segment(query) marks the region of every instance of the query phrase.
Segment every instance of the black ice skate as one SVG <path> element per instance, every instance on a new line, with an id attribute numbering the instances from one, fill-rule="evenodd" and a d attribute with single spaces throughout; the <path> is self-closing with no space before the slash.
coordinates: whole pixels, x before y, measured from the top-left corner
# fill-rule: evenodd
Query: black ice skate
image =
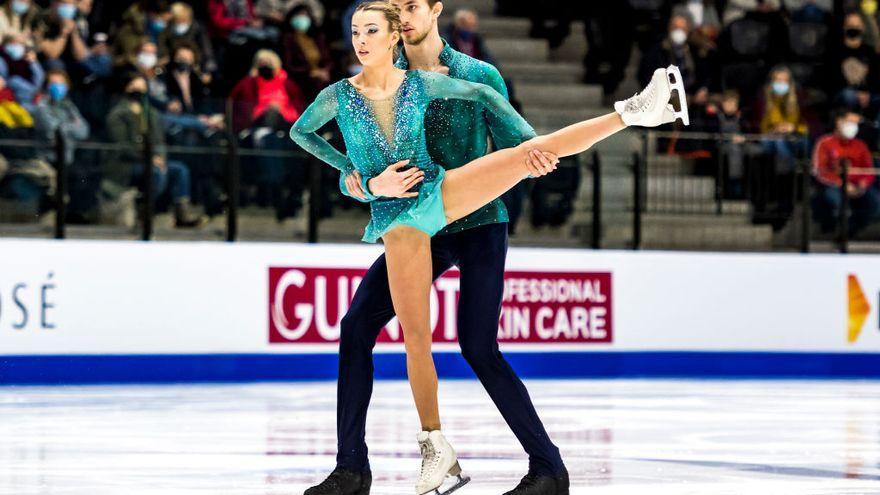
<path id="1" fill-rule="evenodd" d="M 523 477 L 519 484 L 512 490 L 505 493 L 504 495 L 569 495 L 569 479 L 567 471 L 563 470 L 561 474 L 555 478 L 548 476 L 541 476 L 530 473 Z"/>
<path id="2" fill-rule="evenodd" d="M 372 480 L 370 473 L 360 473 L 337 467 L 322 483 L 306 490 L 303 495 L 369 495 Z"/>

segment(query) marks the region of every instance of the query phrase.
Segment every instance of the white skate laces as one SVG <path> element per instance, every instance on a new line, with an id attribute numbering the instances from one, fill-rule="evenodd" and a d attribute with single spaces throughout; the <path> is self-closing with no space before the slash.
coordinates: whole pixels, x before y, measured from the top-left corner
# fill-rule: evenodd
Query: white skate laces
<path id="1" fill-rule="evenodd" d="M 448 495 L 468 482 L 470 478 L 462 476 L 455 452 L 440 431 L 436 430 L 430 432 L 420 431 L 417 437 L 422 457 L 421 469 L 416 487 L 416 495 L 430 494 L 435 495 Z M 455 485 L 441 491 L 442 484 L 447 476 L 453 476 L 457 477 Z"/>
<path id="2" fill-rule="evenodd" d="M 686 127 L 690 124 L 684 84 L 678 67 L 671 65 L 666 68 L 658 68 L 654 73 L 651 80 L 643 91 L 626 100 L 616 102 L 614 108 L 627 126 L 634 126 L 653 127 L 672 122 L 680 118 Z M 669 100 L 673 97 L 673 91 L 679 104 L 678 112 Z"/>

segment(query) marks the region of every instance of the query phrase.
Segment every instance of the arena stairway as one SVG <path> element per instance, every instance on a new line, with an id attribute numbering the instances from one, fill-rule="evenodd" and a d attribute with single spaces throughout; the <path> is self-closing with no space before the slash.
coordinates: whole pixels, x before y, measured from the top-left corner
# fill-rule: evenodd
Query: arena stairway
<path id="1" fill-rule="evenodd" d="M 454 11 L 461 7 L 475 9 L 480 16 L 480 30 L 504 77 L 512 82 L 516 98 L 521 102 L 524 115 L 539 133 L 550 132 L 582 119 L 607 113 L 610 109 L 604 105 L 601 86 L 582 84 L 584 72 L 582 60 L 587 49 L 582 22 L 572 22 L 571 34 L 559 48 L 551 51 L 546 40 L 528 38 L 530 22 L 527 18 L 499 17 L 494 15 L 494 0 L 447 0 L 441 24 L 449 22 Z M 646 189 L 646 210 L 643 216 L 642 246 L 646 248 L 669 249 L 719 249 L 764 251 L 773 248 L 773 234 L 769 227 L 752 225 L 747 202 L 724 202 L 721 215 L 715 214 L 714 179 L 691 175 L 687 163 L 678 157 L 650 153 L 647 168 Z M 637 131 L 626 131 L 598 145 L 602 164 L 603 247 L 627 248 L 632 245 L 632 221 L 633 199 L 632 154 L 641 148 L 641 140 Z M 577 246 L 589 245 L 592 219 L 592 177 L 589 167 L 584 167 L 574 213 L 564 225 L 554 228 L 530 228 L 528 202 L 511 244 Z M 636 53 L 627 70 L 627 79 L 621 86 L 621 91 L 634 92 L 637 86 L 634 80 L 638 57 Z M 591 160 L 588 152 L 579 158 L 586 165 Z"/>

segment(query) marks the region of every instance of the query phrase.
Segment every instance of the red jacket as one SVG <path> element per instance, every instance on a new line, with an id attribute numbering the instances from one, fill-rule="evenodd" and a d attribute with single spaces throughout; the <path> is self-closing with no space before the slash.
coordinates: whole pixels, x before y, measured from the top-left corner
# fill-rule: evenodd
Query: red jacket
<path id="1" fill-rule="evenodd" d="M 251 126 L 256 117 L 261 98 L 260 89 L 268 86 L 259 80 L 260 76 L 248 76 L 237 83 L 230 94 L 229 99 L 233 109 L 233 123 L 234 131 L 238 132 Z M 286 72 L 282 69 L 273 81 L 282 85 L 288 99 L 281 112 L 292 124 L 304 110 L 305 106 L 301 90 L 294 81 L 287 77 Z"/>
<path id="2" fill-rule="evenodd" d="M 248 14 L 248 18 L 242 18 L 232 17 L 228 11 L 224 0 L 209 0 L 208 9 L 209 10 L 211 34 L 215 37 L 226 38 L 230 33 L 236 29 L 246 26 L 254 17 L 253 0 L 246 0 Z"/>
<path id="3" fill-rule="evenodd" d="M 841 187 L 842 161 L 848 159 L 850 169 L 866 168 L 873 168 L 873 159 L 870 151 L 865 143 L 858 138 L 847 140 L 833 133 L 820 138 L 815 147 L 813 155 L 813 173 L 819 181 L 828 186 Z M 857 173 L 850 171 L 848 175 L 848 183 L 865 188 L 872 184 L 875 176 L 873 174 Z"/>

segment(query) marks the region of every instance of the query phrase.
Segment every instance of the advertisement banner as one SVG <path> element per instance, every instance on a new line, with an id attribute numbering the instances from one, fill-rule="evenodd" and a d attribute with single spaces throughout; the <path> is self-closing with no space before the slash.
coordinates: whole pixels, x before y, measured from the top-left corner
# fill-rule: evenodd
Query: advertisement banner
<path id="1" fill-rule="evenodd" d="M 504 291 L 498 329 L 498 341 L 506 343 L 559 343 L 566 342 L 589 343 L 612 343 L 612 273 L 507 271 L 504 280 Z M 269 272 L 269 343 L 309 344 L 339 341 L 342 319 L 364 274 L 364 269 L 270 267 Z M 442 276 L 433 284 L 430 295 L 432 339 L 436 343 L 453 343 L 457 341 L 457 310 L 460 294 L 459 273 L 452 271 Z M 379 335 L 378 343 L 401 343 L 405 338 L 395 318 Z"/>
<path id="2" fill-rule="evenodd" d="M 0 383 L 33 373 L 44 376 L 57 368 L 69 374 L 75 365 L 99 371 L 95 359 L 119 361 L 105 373 L 168 373 L 168 379 L 203 376 L 207 379 L 272 379 L 334 376 L 343 319 L 367 269 L 381 253 L 381 246 L 278 244 L 0 240 Z M 509 360 L 532 376 L 614 376 L 688 373 L 759 374 L 785 369 L 816 375 L 871 375 L 880 357 L 880 259 L 874 256 L 641 252 L 511 248 L 508 254 L 496 339 Z M 458 308 L 463 298 L 459 271 L 453 268 L 435 281 L 430 292 L 430 326 L 439 369 L 466 370 L 460 357 Z M 405 335 L 394 317 L 379 333 L 376 349 L 378 373 L 404 378 L 406 369 L 400 366 Z"/>

